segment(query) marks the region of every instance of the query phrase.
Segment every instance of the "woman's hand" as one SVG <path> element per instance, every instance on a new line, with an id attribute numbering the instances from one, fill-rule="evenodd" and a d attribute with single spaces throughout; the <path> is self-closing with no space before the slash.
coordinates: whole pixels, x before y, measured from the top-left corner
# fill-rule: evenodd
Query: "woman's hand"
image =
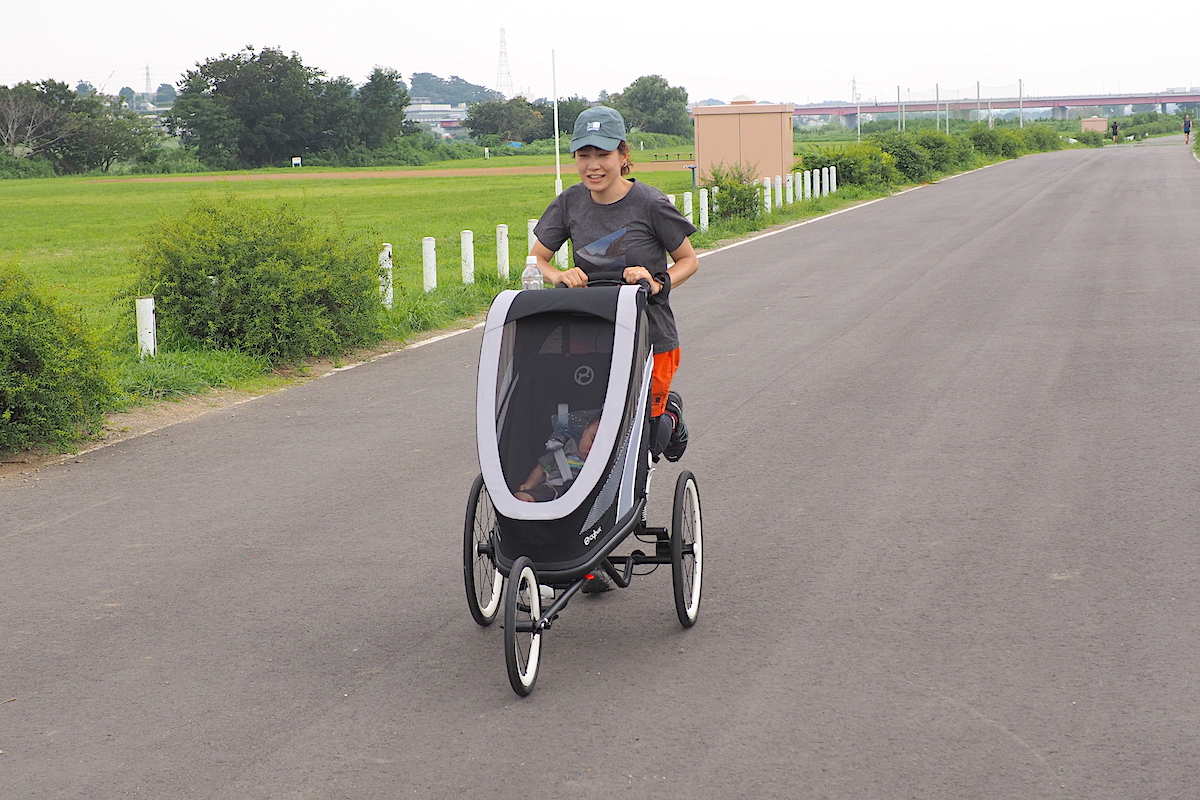
<path id="1" fill-rule="evenodd" d="M 651 295 L 656 295 L 662 288 L 662 284 L 654 279 L 650 272 L 644 267 L 640 266 L 626 267 L 623 272 L 623 277 L 627 284 L 636 284 L 642 280 L 646 280 L 650 287 L 650 291 Z"/>
<path id="2" fill-rule="evenodd" d="M 588 275 L 580 268 L 574 267 L 562 272 L 555 271 L 554 276 L 554 280 L 558 283 L 563 283 L 569 288 L 576 288 L 588 286 Z"/>

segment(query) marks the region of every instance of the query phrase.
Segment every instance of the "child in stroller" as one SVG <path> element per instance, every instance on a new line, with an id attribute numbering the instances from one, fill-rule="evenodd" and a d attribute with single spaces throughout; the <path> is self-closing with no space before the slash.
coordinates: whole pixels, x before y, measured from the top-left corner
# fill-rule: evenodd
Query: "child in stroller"
<path id="1" fill-rule="evenodd" d="M 588 411 L 566 415 L 561 413 L 556 419 L 554 433 L 546 443 L 547 451 L 513 495 L 524 502 L 546 502 L 561 496 L 580 472 L 593 444 L 599 425 L 600 411 Z"/>

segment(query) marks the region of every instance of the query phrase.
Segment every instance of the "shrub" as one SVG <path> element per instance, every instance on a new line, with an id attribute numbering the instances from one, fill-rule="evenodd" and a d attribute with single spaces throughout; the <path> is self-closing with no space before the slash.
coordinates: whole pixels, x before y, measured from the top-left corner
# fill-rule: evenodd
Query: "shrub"
<path id="1" fill-rule="evenodd" d="M 998 130 L 991 128 L 985 123 L 977 123 L 969 129 L 967 136 L 976 151 L 988 157 L 997 157 L 1002 155 L 1003 143 L 1001 134 Z"/>
<path id="2" fill-rule="evenodd" d="M 721 163 L 712 166 L 710 174 L 703 177 L 702 185 L 711 191 L 718 190 L 715 200 L 717 220 L 750 219 L 757 217 L 761 209 L 761 195 L 752 170 L 739 164 L 731 166 Z"/>
<path id="3" fill-rule="evenodd" d="M 906 179 L 915 183 L 927 182 L 933 178 L 933 163 L 929 151 L 917 144 L 913 135 L 903 131 L 890 131 L 890 132 L 872 135 L 869 140 L 885 152 L 891 154 L 895 160 L 895 166 Z"/>
<path id="4" fill-rule="evenodd" d="M 1062 149 L 1062 139 L 1056 131 L 1045 125 L 1033 124 L 1022 129 L 1024 144 L 1024 150 L 1031 152 L 1041 152 Z"/>
<path id="5" fill-rule="evenodd" d="M 883 188 L 902 182 L 902 176 L 896 168 L 894 156 L 871 144 L 856 143 L 836 150 L 826 151 L 813 147 L 804 151 L 795 169 L 811 170 L 831 166 L 836 168 L 839 185 L 858 185 L 873 188 Z"/>
<path id="6" fill-rule="evenodd" d="M 29 279 L 14 268 L 0 266 L 0 451 L 16 450 L 47 444 L 62 447 L 98 431 L 113 393 L 98 350 L 85 334 L 83 325 L 77 314 L 60 306 L 37 290 Z"/>
<path id="7" fill-rule="evenodd" d="M 938 131 L 922 130 L 914 136 L 916 144 L 929 152 L 933 169 L 939 172 L 948 173 L 970 167 L 973 159 L 973 149 L 969 139 L 956 135 L 949 135 Z"/>
<path id="8" fill-rule="evenodd" d="M 372 246 L 336 227 L 326 232 L 287 203 L 252 203 L 229 196 L 220 201 L 200 198 L 180 218 L 164 220 L 136 256 L 142 271 L 139 289 L 156 296 L 159 326 L 167 338 L 184 337 L 212 349 L 232 349 L 266 358 L 273 363 L 294 362 L 309 356 L 332 356 L 377 340 L 380 310 L 377 257 Z"/>
<path id="9" fill-rule="evenodd" d="M 1079 142 L 1089 147 L 1103 147 L 1109 140 L 1107 136 L 1099 131 L 1090 130 L 1088 131 L 1083 131 L 1074 137 Z"/>
<path id="10" fill-rule="evenodd" d="M 0 179 L 39 178 L 54 177 L 56 174 L 51 163 L 41 158 L 16 158 L 4 153 L 0 153 Z"/>

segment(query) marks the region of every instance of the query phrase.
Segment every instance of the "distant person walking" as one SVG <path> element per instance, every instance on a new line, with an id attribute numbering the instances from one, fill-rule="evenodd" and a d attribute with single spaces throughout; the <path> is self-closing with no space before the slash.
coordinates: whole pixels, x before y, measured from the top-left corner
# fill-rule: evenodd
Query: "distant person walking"
<path id="1" fill-rule="evenodd" d="M 1185 135 L 1185 144 L 1189 144 L 1190 140 L 1191 122 L 1190 115 L 1185 115 L 1182 126 L 1183 131 Z"/>
<path id="2" fill-rule="evenodd" d="M 1111 130 L 1113 139 L 1113 143 L 1118 143 L 1119 137 L 1119 126 L 1118 122 L 1114 120 L 1111 125 Z"/>

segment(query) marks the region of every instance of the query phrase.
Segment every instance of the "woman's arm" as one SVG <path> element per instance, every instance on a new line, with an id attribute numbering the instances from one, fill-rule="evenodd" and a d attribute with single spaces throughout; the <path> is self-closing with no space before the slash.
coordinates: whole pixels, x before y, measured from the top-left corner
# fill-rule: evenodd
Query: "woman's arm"
<path id="1" fill-rule="evenodd" d="M 672 289 L 682 284 L 698 270 L 698 257 L 689 239 L 685 238 L 680 246 L 670 253 L 671 259 L 675 262 L 668 270 Z M 635 283 L 640 280 L 644 279 L 649 281 L 652 295 L 656 295 L 662 289 L 662 284 L 653 278 L 649 270 L 641 266 L 627 267 L 622 274 L 627 283 Z"/>

